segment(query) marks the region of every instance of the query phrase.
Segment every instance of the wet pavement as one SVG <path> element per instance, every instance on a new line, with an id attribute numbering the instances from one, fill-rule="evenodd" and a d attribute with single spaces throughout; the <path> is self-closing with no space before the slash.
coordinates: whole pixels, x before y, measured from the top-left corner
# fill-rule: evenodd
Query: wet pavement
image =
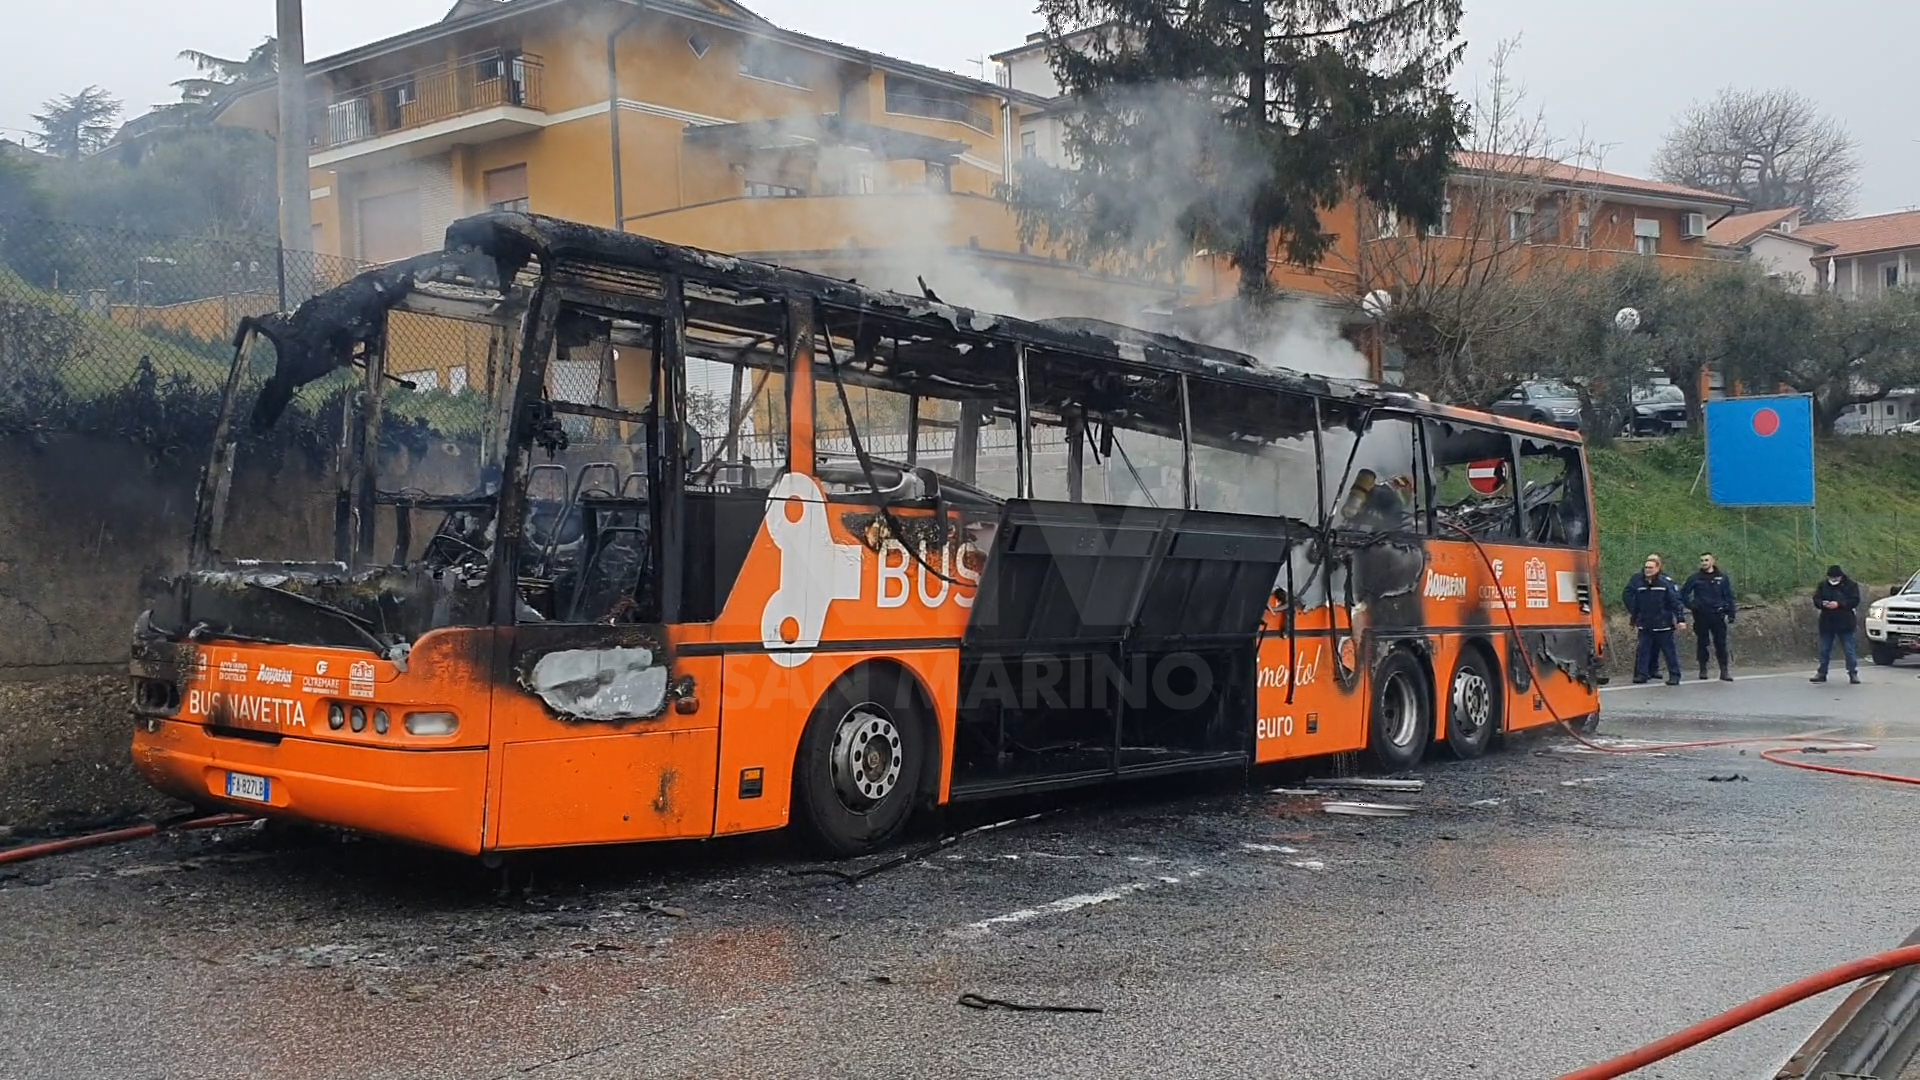
<path id="1" fill-rule="evenodd" d="M 1550 1077 L 1613 1055 L 1821 968 L 1895 945 L 1920 923 L 1909 887 L 1919 789 L 1792 770 L 1760 761 L 1757 746 L 1635 756 L 1594 755 L 1558 735 L 1520 740 L 1480 763 L 1430 762 L 1424 792 L 1353 795 L 1418 807 L 1405 819 L 1346 818 L 1323 813 L 1320 799 L 1272 793 L 1288 774 L 1138 789 L 1080 799 L 1040 819 L 978 835 L 852 886 L 821 875 L 782 838 L 569 854 L 537 861 L 525 899 L 499 900 L 496 877 L 472 863 L 372 843 L 244 830 L 159 839 L 0 869 L 0 1077 L 494 1078 L 1048 1076 Z M 1607 689 L 1606 735 L 1659 740 L 1824 731 L 1883 744 L 1873 755 L 1823 755 L 1819 761 L 1920 775 L 1920 725 L 1911 706 L 1918 668 L 1867 669 L 1865 686 L 1811 685 L 1796 671 L 1723 683 Z M 1768 1077 L 1838 1002 L 1829 995 L 1645 1071 L 1664 1078 Z M 1097 1008 L 1097 1014 L 962 1008 L 967 993 L 1023 1004 Z M 956 825 L 1033 812 L 1022 803 Z"/>

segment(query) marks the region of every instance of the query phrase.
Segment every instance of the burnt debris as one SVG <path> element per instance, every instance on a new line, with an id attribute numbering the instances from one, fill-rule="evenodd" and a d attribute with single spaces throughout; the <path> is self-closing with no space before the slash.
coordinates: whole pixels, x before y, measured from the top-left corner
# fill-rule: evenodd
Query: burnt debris
<path id="1" fill-rule="evenodd" d="M 412 263 L 403 263 L 357 276 L 340 287 L 308 299 L 291 313 L 278 312 L 242 321 L 241 333 L 256 332 L 273 344 L 276 354 L 275 370 L 262 387 L 251 417 L 255 431 L 271 429 L 288 406 L 296 389 L 363 358 L 384 329 L 386 313 L 403 300 L 413 285 L 415 269 Z"/>

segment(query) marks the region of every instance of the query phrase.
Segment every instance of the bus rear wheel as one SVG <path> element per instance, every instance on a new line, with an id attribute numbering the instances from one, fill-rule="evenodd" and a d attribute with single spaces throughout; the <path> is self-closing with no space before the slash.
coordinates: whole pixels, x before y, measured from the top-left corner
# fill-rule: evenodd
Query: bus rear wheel
<path id="1" fill-rule="evenodd" d="M 1470 646 L 1462 651 L 1449 683 L 1445 741 L 1450 752 L 1461 760 L 1477 758 L 1484 754 L 1502 724 L 1500 683 L 1491 673 L 1484 655 Z"/>
<path id="2" fill-rule="evenodd" d="M 1398 772 L 1417 766 L 1432 738 L 1433 720 L 1425 671 L 1417 658 L 1406 651 L 1395 651 L 1385 657 L 1374 671 L 1367 754 L 1373 765 L 1382 771 Z"/>
<path id="3" fill-rule="evenodd" d="M 896 673 L 884 668 L 859 668 L 835 683 L 817 706 L 802 737 L 795 775 L 795 811 L 806 832 L 828 853 L 842 857 L 865 854 L 885 846 L 903 829 L 913 810 L 926 760 L 926 726 L 917 697 Z"/>

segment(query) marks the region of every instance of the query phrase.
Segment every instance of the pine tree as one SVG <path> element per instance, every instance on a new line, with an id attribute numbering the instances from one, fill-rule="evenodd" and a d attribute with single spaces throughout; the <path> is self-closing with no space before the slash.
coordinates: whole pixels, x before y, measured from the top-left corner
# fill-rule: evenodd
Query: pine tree
<path id="1" fill-rule="evenodd" d="M 1337 238 L 1320 216 L 1356 194 L 1420 227 L 1439 221 L 1453 154 L 1464 135 L 1464 110 L 1446 85 L 1461 56 L 1461 0 L 1039 0 L 1051 42 L 1050 57 L 1067 106 L 1064 165 L 1025 162 L 1011 193 L 1026 241 L 1062 244 L 1077 258 L 1170 270 L 1199 250 L 1228 254 L 1241 273 L 1240 295 L 1257 305 L 1271 297 L 1270 250 L 1301 266 L 1316 264 Z"/>

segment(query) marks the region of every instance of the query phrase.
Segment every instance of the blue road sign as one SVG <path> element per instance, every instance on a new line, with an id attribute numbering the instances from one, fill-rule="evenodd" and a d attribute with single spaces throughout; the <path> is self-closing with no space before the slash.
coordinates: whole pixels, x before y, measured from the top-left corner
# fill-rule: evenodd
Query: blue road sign
<path id="1" fill-rule="evenodd" d="M 1815 497 L 1812 399 L 1806 394 L 1732 399 L 1708 402 L 1705 406 L 1709 495 L 1714 504 L 1727 507 L 1814 506 Z"/>

